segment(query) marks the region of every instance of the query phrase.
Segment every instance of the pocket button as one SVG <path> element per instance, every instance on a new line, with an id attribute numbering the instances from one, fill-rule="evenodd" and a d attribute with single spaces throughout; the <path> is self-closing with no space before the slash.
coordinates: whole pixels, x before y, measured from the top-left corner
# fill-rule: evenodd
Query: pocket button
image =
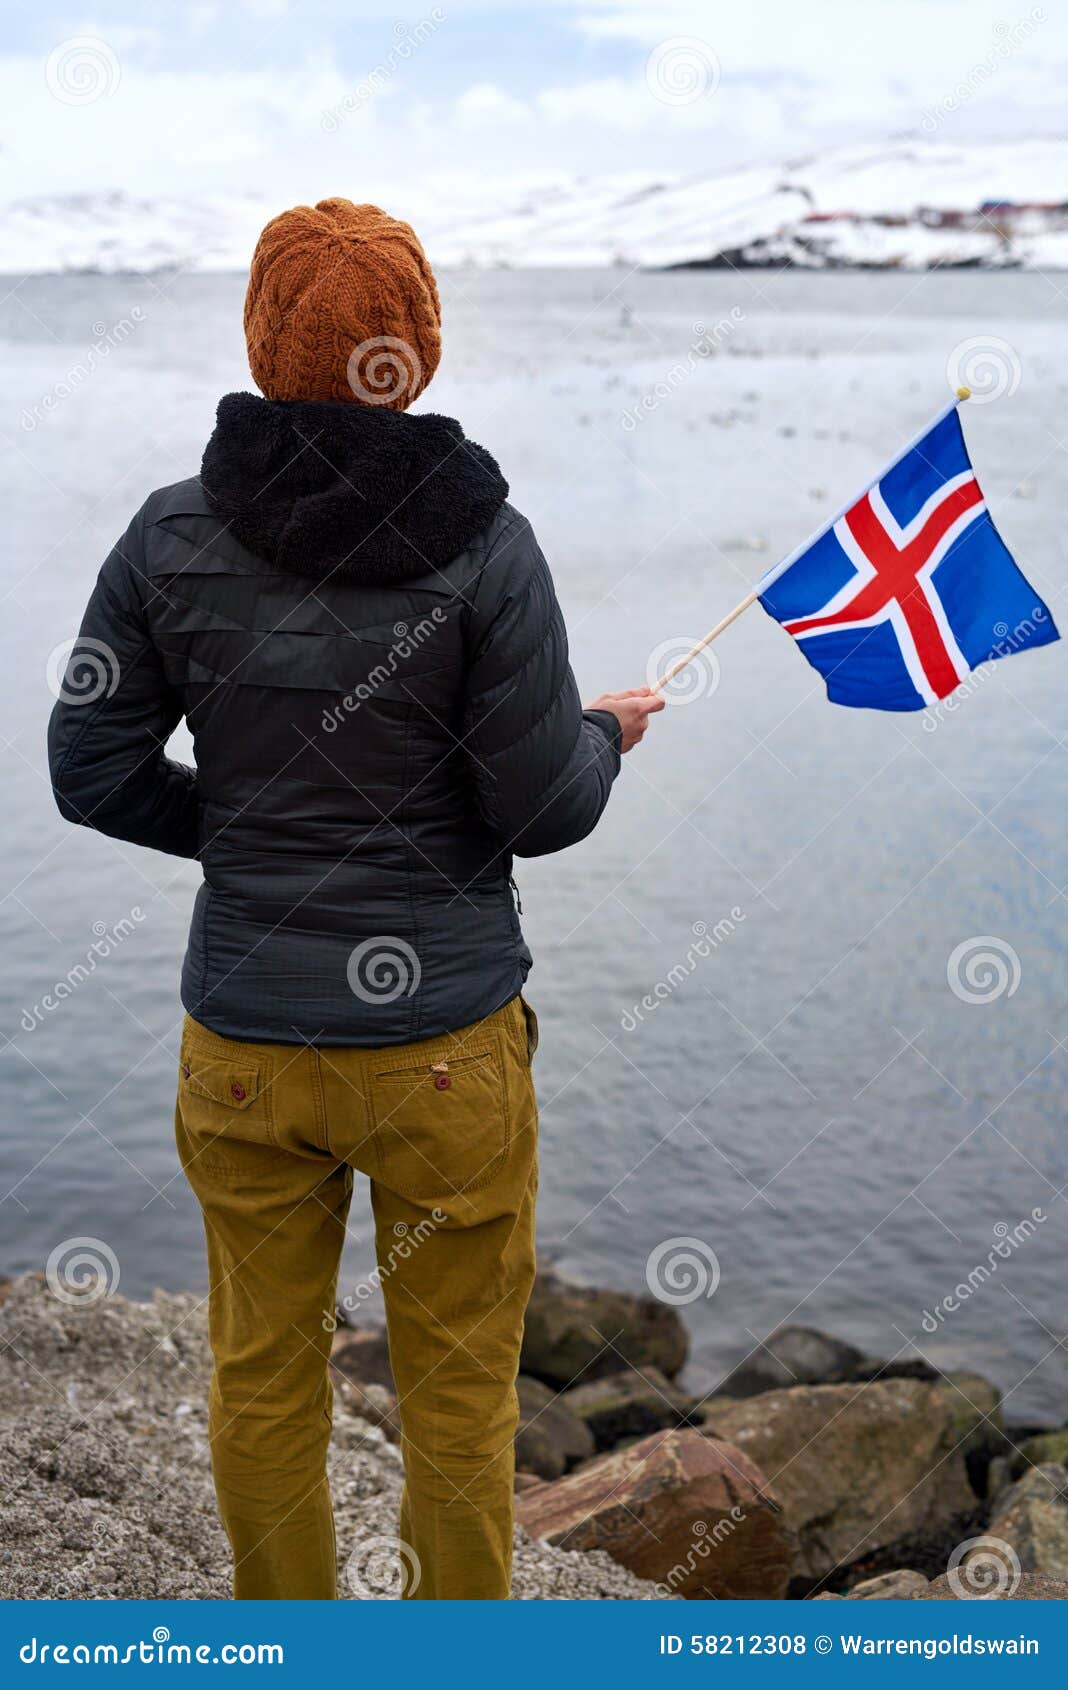
<path id="1" fill-rule="evenodd" d="M 232 1097 L 238 1102 L 243 1101 L 246 1095 L 245 1088 L 240 1084 L 235 1082 L 231 1085 L 230 1090 Z"/>
<path id="2" fill-rule="evenodd" d="M 449 1089 L 451 1085 L 451 1077 L 446 1073 L 437 1073 L 434 1078 L 434 1085 L 437 1090 L 442 1091 Z"/>

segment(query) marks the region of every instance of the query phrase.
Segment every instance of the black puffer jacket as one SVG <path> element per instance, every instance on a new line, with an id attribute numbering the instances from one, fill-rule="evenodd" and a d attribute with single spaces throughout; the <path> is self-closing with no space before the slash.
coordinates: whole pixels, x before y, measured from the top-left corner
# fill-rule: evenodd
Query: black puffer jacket
<path id="1" fill-rule="evenodd" d="M 223 399 L 199 476 L 152 494 L 102 569 L 52 717 L 49 748 L 54 791 L 64 817 L 119 838 L 202 861 L 203 871 L 181 983 L 185 1008 L 218 1033 L 246 1040 L 374 1045 L 404 1042 L 454 1029 L 492 1012 L 520 990 L 530 964 L 510 890 L 511 856 L 550 853 L 583 838 L 598 821 L 619 766 L 619 726 L 613 714 L 581 711 L 550 573 L 527 521 L 505 502 L 508 489 L 494 461 L 449 418 L 337 404 L 278 403 L 239 393 Z M 196 772 L 166 759 L 165 742 L 184 714 L 195 739 Z"/>

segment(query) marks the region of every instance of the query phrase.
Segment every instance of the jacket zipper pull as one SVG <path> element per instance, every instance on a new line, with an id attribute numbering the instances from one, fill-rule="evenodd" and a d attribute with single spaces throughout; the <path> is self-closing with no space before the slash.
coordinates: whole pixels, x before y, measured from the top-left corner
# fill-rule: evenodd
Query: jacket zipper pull
<path id="1" fill-rule="evenodd" d="M 514 895 L 517 914 L 522 917 L 523 912 L 523 908 L 518 886 L 513 876 L 509 876 L 509 883 Z"/>

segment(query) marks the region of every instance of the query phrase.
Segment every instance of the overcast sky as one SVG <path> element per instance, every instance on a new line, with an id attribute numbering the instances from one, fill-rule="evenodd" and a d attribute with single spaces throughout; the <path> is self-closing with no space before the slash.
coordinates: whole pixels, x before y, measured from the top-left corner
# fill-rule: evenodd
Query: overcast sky
<path id="1" fill-rule="evenodd" d="M 1060 0 L 1033 7 L 1018 0 L 749 0 L 449 0 L 387 4 L 382 0 L 196 0 L 176 6 L 104 0 L 92 12 L 10 5 L 0 75 L 5 198 L 106 188 L 201 197 L 224 189 L 312 200 L 334 192 L 360 198 L 432 176 L 704 172 L 892 135 L 933 133 L 951 140 L 1065 132 L 1068 7 Z"/>

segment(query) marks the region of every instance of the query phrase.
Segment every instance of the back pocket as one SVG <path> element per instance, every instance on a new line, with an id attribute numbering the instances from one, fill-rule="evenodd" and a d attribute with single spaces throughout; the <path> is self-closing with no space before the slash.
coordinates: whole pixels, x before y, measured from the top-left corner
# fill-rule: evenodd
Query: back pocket
<path id="1" fill-rule="evenodd" d="M 371 1098 L 379 1179 L 388 1189 L 409 1197 L 447 1199 L 489 1184 L 505 1163 L 510 1145 L 510 1121 L 499 1053 L 494 1045 L 474 1054 L 429 1060 L 379 1072 L 372 1080 Z"/>
<path id="2" fill-rule="evenodd" d="M 270 1073 L 260 1064 L 247 1061 L 241 1051 L 234 1060 L 226 1052 L 202 1047 L 187 1037 L 182 1048 L 178 1088 L 178 1105 L 182 1123 L 195 1142 L 195 1163 L 204 1170 L 236 1171 L 242 1156 L 241 1147 L 249 1144 L 276 1148 L 271 1108 Z"/>

